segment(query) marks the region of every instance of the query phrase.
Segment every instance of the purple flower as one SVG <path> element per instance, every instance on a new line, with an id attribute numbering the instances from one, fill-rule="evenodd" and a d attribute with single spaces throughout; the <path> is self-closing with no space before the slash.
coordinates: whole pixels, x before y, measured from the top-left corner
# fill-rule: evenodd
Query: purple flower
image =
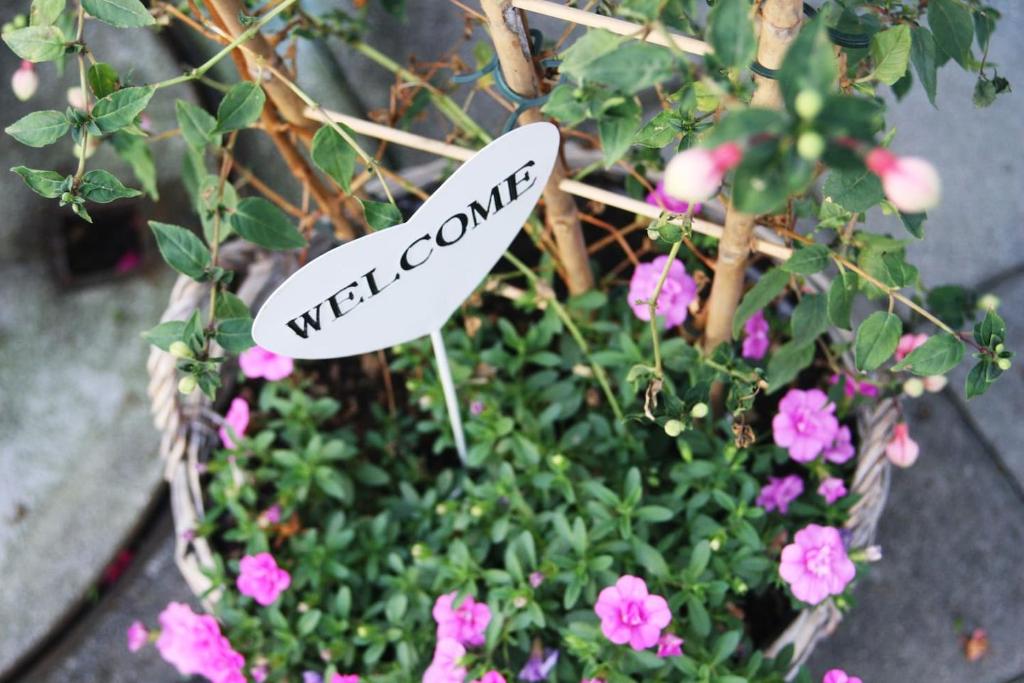
<path id="1" fill-rule="evenodd" d="M 556 649 L 547 649 L 540 652 L 534 652 L 530 657 L 518 675 L 519 680 L 531 682 L 545 681 L 557 663 L 560 652 Z"/>
<path id="2" fill-rule="evenodd" d="M 849 427 L 845 426 L 840 426 L 836 433 L 835 439 L 831 445 L 824 450 L 824 458 L 829 461 L 838 464 L 843 464 L 852 458 L 855 454 L 855 450 L 852 444 L 852 436 Z"/>
<path id="3" fill-rule="evenodd" d="M 532 588 L 538 588 L 544 581 L 544 574 L 538 571 L 533 571 L 529 576 L 529 582 Z"/>
<path id="4" fill-rule="evenodd" d="M 755 503 L 767 512 L 777 510 L 782 514 L 787 514 L 789 505 L 804 492 L 804 483 L 798 475 L 789 475 L 785 477 L 769 477 L 769 483 L 763 486 Z"/>
<path id="5" fill-rule="evenodd" d="M 741 357 L 753 360 L 761 360 L 767 352 L 770 345 L 769 326 L 762 311 L 757 311 L 744 323 L 744 331 L 745 335 L 742 345 Z"/>
<path id="6" fill-rule="evenodd" d="M 779 403 L 779 413 L 774 416 L 772 423 L 774 440 L 777 445 L 788 449 L 791 458 L 799 462 L 811 462 L 826 448 L 834 443 L 839 426 L 838 421 L 834 414 L 835 405 L 830 403 L 826 394 L 818 389 L 803 390 L 791 388 Z"/>
<path id="7" fill-rule="evenodd" d="M 689 207 L 689 203 L 683 200 L 676 199 L 666 193 L 664 180 L 658 182 L 654 190 L 647 195 L 646 202 L 663 210 L 675 214 L 681 214 L 686 213 Z M 701 208 L 701 204 L 697 203 L 694 206 L 694 213 L 699 212 Z"/>
<path id="8" fill-rule="evenodd" d="M 470 405 L 470 414 L 474 416 L 480 415 L 484 410 L 485 406 L 483 402 L 479 400 L 473 400 Z"/>
<path id="9" fill-rule="evenodd" d="M 846 496 L 848 492 L 842 479 L 835 477 L 829 477 L 822 481 L 817 490 L 820 495 L 825 498 L 826 502 L 830 505 L 834 503 L 840 498 Z"/>
<path id="10" fill-rule="evenodd" d="M 323 678 L 319 673 L 312 671 L 306 671 L 302 674 L 303 678 L 303 683 L 323 683 Z"/>
<path id="11" fill-rule="evenodd" d="M 690 303 L 696 298 L 697 286 L 694 280 L 688 275 L 682 262 L 677 259 L 673 261 L 664 284 L 658 298 L 655 314 L 664 318 L 666 328 L 680 325 L 686 320 Z M 638 264 L 631 278 L 628 296 L 628 302 L 635 315 L 640 319 L 646 321 L 650 320 L 650 310 L 647 302 L 652 298 L 668 258 L 663 254 L 651 262 Z"/>

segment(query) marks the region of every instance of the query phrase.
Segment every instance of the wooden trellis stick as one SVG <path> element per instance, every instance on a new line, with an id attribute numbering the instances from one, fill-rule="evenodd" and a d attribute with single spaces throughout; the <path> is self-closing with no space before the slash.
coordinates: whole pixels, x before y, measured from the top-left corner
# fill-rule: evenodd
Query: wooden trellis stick
<path id="1" fill-rule="evenodd" d="M 703 348 L 709 351 L 731 339 L 734 314 L 744 288 L 747 262 L 751 250 L 756 216 L 738 211 L 731 204 L 727 209 L 723 235 L 720 239 L 715 273 L 707 305 L 708 315 Z M 801 0 L 764 0 L 760 7 L 759 18 L 760 25 L 757 58 L 762 65 L 770 69 L 780 69 L 786 50 L 798 34 L 802 20 L 803 10 Z M 778 82 L 755 74 L 756 88 L 750 105 L 758 107 L 782 108 L 782 97 Z"/>
<path id="2" fill-rule="evenodd" d="M 569 290 L 573 294 L 579 294 L 593 288 L 593 278 L 588 259 L 588 255 L 574 199 L 558 187 L 567 176 L 567 168 L 560 154 L 543 194 L 545 205 L 545 217 L 554 234 L 561 260 L 566 270 Z M 488 20 L 491 36 L 505 80 L 513 91 L 526 98 L 536 98 L 540 91 L 539 81 L 531 56 L 527 34 L 518 11 L 509 0 L 480 0 Z M 523 112 L 520 117 L 523 123 L 541 122 L 544 118 L 536 107 Z"/>

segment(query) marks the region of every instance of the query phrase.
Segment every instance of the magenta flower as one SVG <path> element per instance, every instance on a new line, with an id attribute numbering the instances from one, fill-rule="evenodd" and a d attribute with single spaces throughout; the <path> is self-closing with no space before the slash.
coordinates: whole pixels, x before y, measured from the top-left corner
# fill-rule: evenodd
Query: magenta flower
<path id="1" fill-rule="evenodd" d="M 476 679 L 471 683 L 507 683 L 505 677 L 500 672 L 492 670 L 487 672 L 480 679 Z"/>
<path id="2" fill-rule="evenodd" d="M 899 467 L 904 468 L 912 466 L 916 461 L 919 455 L 919 445 L 909 436 L 909 426 L 902 422 L 894 425 L 893 434 L 886 448 L 886 454 L 891 463 Z"/>
<path id="3" fill-rule="evenodd" d="M 830 403 L 826 394 L 818 389 L 802 390 L 793 388 L 789 390 L 780 402 L 778 414 L 774 416 L 772 423 L 774 440 L 777 445 L 788 449 L 791 458 L 799 462 L 811 462 L 826 448 L 834 442 L 839 426 L 838 421 L 834 415 L 835 405 Z"/>
<path id="4" fill-rule="evenodd" d="M 921 213 L 937 206 L 940 200 L 941 184 L 937 171 L 931 163 L 923 159 L 915 157 L 899 157 L 883 148 L 876 148 L 867 154 L 865 161 L 867 167 L 881 179 L 885 195 L 896 208 L 905 213 Z"/>
<path id="5" fill-rule="evenodd" d="M 925 334 L 912 334 L 908 333 L 901 336 L 894 354 L 895 360 L 901 361 L 914 350 L 922 345 L 928 340 L 929 336 Z"/>
<path id="6" fill-rule="evenodd" d="M 482 645 L 485 641 L 485 631 L 491 619 L 491 612 L 486 603 L 476 602 L 472 596 L 466 596 L 458 607 L 454 607 L 456 592 L 438 596 L 433 609 L 433 616 L 437 624 L 437 641 L 449 638 L 469 647 Z"/>
<path id="7" fill-rule="evenodd" d="M 843 464 L 852 458 L 855 454 L 855 450 L 852 444 L 852 435 L 848 426 L 839 426 L 834 440 L 831 445 L 824 450 L 824 458 L 829 461 L 838 464 Z"/>
<path id="8" fill-rule="evenodd" d="M 263 519 L 269 524 L 278 524 L 281 519 L 281 509 L 280 505 L 275 503 L 266 509 L 262 514 Z"/>
<path id="9" fill-rule="evenodd" d="M 158 651 L 163 659 L 174 666 L 182 676 L 203 675 L 214 683 L 244 683 L 245 678 L 241 671 L 244 665 L 244 658 L 232 648 L 227 638 L 222 635 L 217 621 L 212 616 L 195 614 L 186 604 L 171 602 L 159 616 L 161 633 L 155 644 Z"/>
<path id="10" fill-rule="evenodd" d="M 330 679 L 330 683 L 360 683 L 360 676 L 353 674 L 344 674 L 334 673 Z"/>
<path id="11" fill-rule="evenodd" d="M 647 203 L 673 214 L 682 214 L 686 213 L 689 207 L 689 203 L 685 201 L 676 199 L 666 193 L 664 180 L 660 180 L 656 185 L 655 189 L 646 196 Z M 694 205 L 694 213 L 699 212 L 702 206 L 698 203 Z"/>
<path id="12" fill-rule="evenodd" d="M 466 668 L 459 662 L 466 654 L 466 649 L 462 644 L 451 638 L 438 639 L 432 661 L 423 676 L 422 683 L 464 683 L 467 672 Z"/>
<path id="13" fill-rule="evenodd" d="M 769 483 L 763 486 L 756 501 L 757 505 L 761 507 L 767 512 L 777 510 L 784 515 L 788 513 L 788 505 L 802 494 L 804 490 L 804 483 L 798 475 L 789 475 L 784 477 L 769 477 Z"/>
<path id="14" fill-rule="evenodd" d="M 697 286 L 694 280 L 688 275 L 682 262 L 674 259 L 658 299 L 655 314 L 664 319 L 666 328 L 673 327 L 681 324 L 686 320 L 690 303 L 696 298 Z M 628 303 L 639 320 L 650 321 L 650 310 L 647 302 L 652 298 L 668 257 L 662 254 L 650 262 L 637 265 L 631 279 L 628 295 Z"/>
<path id="15" fill-rule="evenodd" d="M 743 153 L 739 145 L 734 142 L 727 142 L 713 149 L 692 148 L 679 153 L 667 164 L 664 177 L 664 186 L 667 194 L 679 200 L 696 202 L 708 200 L 716 194 L 723 180 L 725 173 L 740 163 Z"/>
<path id="16" fill-rule="evenodd" d="M 470 414 L 474 416 L 478 416 L 484 412 L 485 404 L 479 400 L 475 400 L 470 403 Z"/>
<path id="17" fill-rule="evenodd" d="M 273 556 L 267 552 L 262 552 L 255 555 L 246 555 L 240 562 L 240 573 L 236 581 L 237 588 L 241 594 L 251 597 L 262 606 L 267 606 L 276 601 L 280 594 L 289 587 L 291 580 L 290 574 L 286 570 L 279 568 Z"/>
<path id="18" fill-rule="evenodd" d="M 822 680 L 822 683 L 863 683 L 861 678 L 853 676 L 849 676 L 846 672 L 840 669 L 833 669 L 826 672 Z"/>
<path id="19" fill-rule="evenodd" d="M 658 642 L 657 656 L 663 658 L 682 655 L 682 646 L 685 640 L 671 633 L 663 633 Z"/>
<path id="20" fill-rule="evenodd" d="M 839 499 L 847 495 L 848 492 L 842 479 L 835 477 L 829 477 L 822 481 L 817 490 L 818 494 L 825 498 L 826 502 L 830 505 L 834 503 Z"/>
<path id="21" fill-rule="evenodd" d="M 224 418 L 224 425 L 218 430 L 221 441 L 225 448 L 232 449 L 237 448 L 234 439 L 244 437 L 250 418 L 250 410 L 248 402 L 244 398 L 236 397 L 232 401 Z"/>
<path id="22" fill-rule="evenodd" d="M 239 354 L 239 365 L 244 375 L 249 379 L 263 378 L 269 381 L 277 381 L 283 379 L 292 373 L 294 366 L 294 362 L 292 358 L 276 354 L 259 346 L 255 346 Z"/>
<path id="23" fill-rule="evenodd" d="M 779 570 L 780 577 L 787 582 L 796 598 L 812 605 L 820 604 L 828 595 L 840 595 L 856 574 L 854 563 L 848 557 L 839 531 L 835 528 L 810 524 L 795 534 L 794 542 L 783 548 Z"/>
<path id="24" fill-rule="evenodd" d="M 132 250 L 125 251 L 115 264 L 114 271 L 119 274 L 129 272 L 139 267 L 142 262 L 142 258 L 138 251 Z"/>
<path id="25" fill-rule="evenodd" d="M 136 652 L 147 644 L 149 637 L 149 632 L 141 622 L 136 620 L 131 624 L 127 630 L 127 646 L 130 652 Z"/>
<path id="26" fill-rule="evenodd" d="M 868 381 L 857 381 L 853 376 L 844 373 L 845 379 L 844 388 L 844 395 L 848 398 L 852 399 L 858 394 L 867 397 L 876 397 L 880 394 L 878 386 Z M 839 383 L 839 375 L 834 374 L 829 377 L 829 384 L 834 385 Z"/>
<path id="27" fill-rule="evenodd" d="M 628 574 L 619 578 L 614 586 L 605 587 L 600 593 L 594 610 L 601 620 L 601 631 L 614 644 L 628 644 L 635 650 L 639 651 L 653 646 L 658 643 L 662 631 L 671 620 L 672 616 L 666 601 L 662 596 L 649 594 L 645 580 Z"/>
<path id="28" fill-rule="evenodd" d="M 744 324 L 744 335 L 741 354 L 743 358 L 754 360 L 761 360 L 768 351 L 770 344 L 769 332 L 770 328 L 765 318 L 763 311 L 757 311 Z"/>

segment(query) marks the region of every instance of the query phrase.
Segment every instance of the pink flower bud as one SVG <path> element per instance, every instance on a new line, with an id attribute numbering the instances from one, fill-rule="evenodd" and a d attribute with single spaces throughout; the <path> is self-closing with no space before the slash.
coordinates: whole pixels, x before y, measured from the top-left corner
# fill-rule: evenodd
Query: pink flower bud
<path id="1" fill-rule="evenodd" d="M 892 464 L 902 468 L 906 468 L 912 466 L 918 458 L 919 452 L 919 446 L 909 435 L 909 429 L 907 424 L 902 422 L 895 425 L 892 438 L 886 448 L 886 454 Z"/>
<path id="2" fill-rule="evenodd" d="M 12 90 L 16 98 L 20 101 L 26 101 L 33 97 L 38 88 L 39 82 L 38 76 L 32 63 L 24 59 L 20 66 L 13 75 L 11 81 Z"/>
<path id="3" fill-rule="evenodd" d="M 67 89 L 66 96 L 69 105 L 80 110 L 87 110 L 88 105 L 88 101 L 84 91 L 80 86 L 74 86 Z"/>
<path id="4" fill-rule="evenodd" d="M 733 142 L 727 142 L 714 149 L 693 148 L 676 155 L 667 165 L 664 178 L 664 190 L 667 195 L 678 200 L 690 202 L 706 201 L 715 195 L 722 182 L 725 173 L 740 163 L 743 153 L 739 145 Z"/>
<path id="5" fill-rule="evenodd" d="M 928 161 L 915 157 L 898 157 L 884 148 L 876 148 L 867 155 L 865 162 L 868 168 L 880 177 L 886 196 L 895 207 L 905 213 L 918 213 L 926 211 L 938 205 L 940 197 L 940 181 L 937 171 Z"/>

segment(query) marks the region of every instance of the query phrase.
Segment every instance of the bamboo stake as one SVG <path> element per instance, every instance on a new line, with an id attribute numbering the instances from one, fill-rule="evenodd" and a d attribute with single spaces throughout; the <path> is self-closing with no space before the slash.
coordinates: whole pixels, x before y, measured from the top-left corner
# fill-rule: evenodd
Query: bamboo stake
<path id="1" fill-rule="evenodd" d="M 599 29 L 668 47 L 674 46 L 684 52 L 700 56 L 711 52 L 711 47 L 705 42 L 689 36 L 667 31 L 650 31 L 647 27 L 627 21 L 565 6 L 548 0 L 512 0 L 511 4 L 516 8 L 559 19 L 576 24 Z"/>
<path id="2" fill-rule="evenodd" d="M 568 287 L 571 294 L 578 294 L 593 288 L 593 277 L 575 201 L 570 195 L 560 189 L 559 185 L 568 175 L 564 160 L 559 154 L 544 193 L 546 220 L 555 236 L 560 258 L 566 270 Z M 492 39 L 505 80 L 513 91 L 527 98 L 537 97 L 540 91 L 539 81 L 531 57 L 527 34 L 518 11 L 512 5 L 510 0 L 480 0 L 488 20 Z M 519 116 L 523 123 L 532 123 L 544 120 L 538 108 L 530 108 Z"/>
<path id="3" fill-rule="evenodd" d="M 727 210 L 723 234 L 720 239 L 714 279 L 707 305 L 708 315 L 704 343 L 705 350 L 710 352 L 720 344 L 731 339 L 734 314 L 744 289 L 747 261 L 751 250 L 756 216 L 740 212 L 730 205 Z M 757 56 L 759 63 L 770 69 L 778 69 L 789 46 L 798 34 L 803 13 L 801 0 L 764 0 L 760 7 L 760 27 Z M 778 81 L 755 75 L 756 88 L 751 101 L 752 106 L 774 108 L 783 107 Z"/>

